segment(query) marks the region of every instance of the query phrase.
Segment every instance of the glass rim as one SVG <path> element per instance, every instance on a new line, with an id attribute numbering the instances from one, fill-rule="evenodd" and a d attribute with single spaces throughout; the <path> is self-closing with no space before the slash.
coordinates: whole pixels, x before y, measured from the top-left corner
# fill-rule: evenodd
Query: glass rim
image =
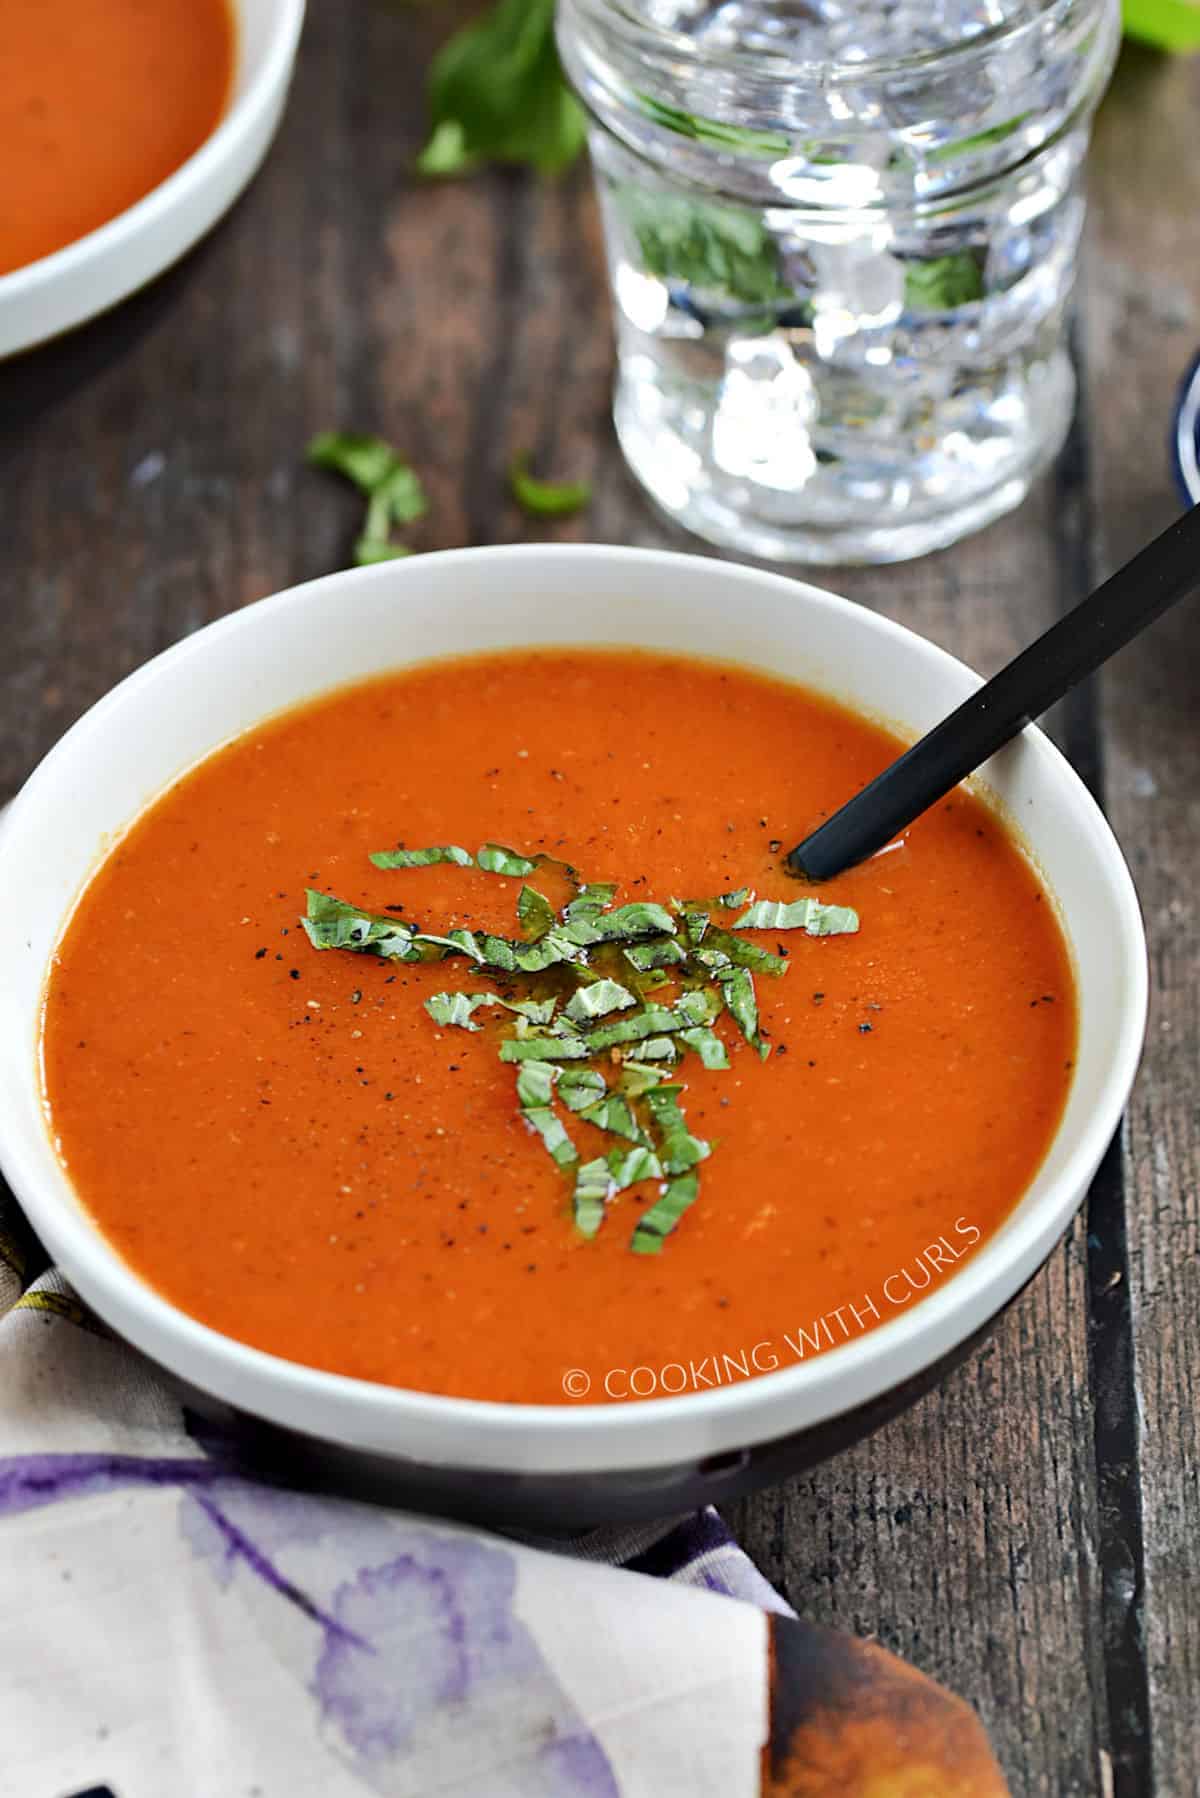
<path id="1" fill-rule="evenodd" d="M 1042 0 L 1037 12 L 1004 21 L 942 46 L 914 51 L 908 54 L 832 60 L 790 57 L 786 52 L 733 49 L 714 51 L 699 45 L 684 32 L 655 24 L 631 9 L 627 0 L 577 0 L 578 4 L 595 15 L 608 15 L 701 69 L 740 68 L 755 69 L 761 76 L 796 80 L 823 87 L 870 78 L 883 80 L 950 66 L 973 55 L 1007 44 L 1051 22 L 1100 14 L 1113 0 Z"/>

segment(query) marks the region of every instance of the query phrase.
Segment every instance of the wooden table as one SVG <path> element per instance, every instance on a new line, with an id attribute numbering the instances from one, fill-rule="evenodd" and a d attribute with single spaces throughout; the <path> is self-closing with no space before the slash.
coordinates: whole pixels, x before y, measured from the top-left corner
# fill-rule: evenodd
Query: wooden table
<path id="1" fill-rule="evenodd" d="M 609 425 L 610 336 L 599 230 L 585 172 L 556 187 L 504 172 L 433 189 L 407 174 L 422 133 L 421 72 L 446 23 L 436 10 L 315 0 L 287 122 L 262 177 L 232 215 L 180 268 L 106 320 L 0 369 L 3 622 L 0 797 L 9 795 L 74 717 L 142 660 L 224 611 L 344 563 L 357 512 L 352 495 L 302 466 L 305 439 L 325 426 L 383 431 L 412 455 L 432 495 L 419 549 L 550 535 L 695 548 L 652 518 L 623 470 Z M 834 1465 L 738 1506 L 735 1525 L 760 1564 L 807 1617 L 878 1637 L 978 1705 L 1016 1794 L 1184 1798 L 1200 1789 L 1200 1434 L 1193 1388 L 1200 1379 L 1200 1206 L 1196 1116 L 1200 734 L 1195 725 L 1200 613 L 1192 606 L 1163 622 L 1054 722 L 1060 741 L 1104 801 L 1134 869 L 1152 938 L 1154 997 L 1146 1059 L 1126 1127 L 1070 1236 L 979 1356 L 916 1409 Z M 1200 339 L 1200 66 L 1127 51 L 1099 123 L 1076 343 L 1081 377 L 1080 419 L 1057 469 L 1017 514 L 967 544 L 907 568 L 847 573 L 831 583 L 990 671 L 1178 512 L 1165 445 L 1173 386 Z M 542 531 L 524 523 L 506 497 L 505 467 L 519 448 L 552 473 L 593 478 L 596 497 L 586 517 Z"/>

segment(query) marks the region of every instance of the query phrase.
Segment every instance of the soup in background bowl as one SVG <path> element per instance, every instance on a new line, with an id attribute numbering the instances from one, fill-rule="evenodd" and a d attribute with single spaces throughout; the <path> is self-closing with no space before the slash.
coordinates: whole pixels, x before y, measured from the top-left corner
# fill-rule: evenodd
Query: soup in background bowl
<path id="1" fill-rule="evenodd" d="M 30 0 L 6 7 L 0 42 L 0 163 L 21 205 L 0 204 L 0 357 L 27 350 L 103 312 L 169 267 L 226 211 L 259 167 L 279 123 L 299 40 L 305 0 L 66 0 L 58 8 Z"/>
<path id="2" fill-rule="evenodd" d="M 36 1228 L 95 1309 L 191 1388 L 255 1423 L 254 1441 L 344 1483 L 368 1471 L 414 1503 L 567 1526 L 720 1497 L 823 1456 L 882 1420 L 935 1380 L 1036 1270 L 1066 1226 L 1112 1133 L 1136 1065 L 1145 1007 L 1144 946 L 1128 873 L 1098 810 L 1056 751 L 1032 730 L 884 856 L 830 885 L 811 914 L 781 855 L 897 750 L 881 719 L 916 735 L 970 691 L 977 679 L 923 640 L 812 587 L 705 560 L 596 547 L 449 552 L 313 583 L 210 626 L 128 679 L 71 731 L 18 796 L 1 849 L 19 917 L 0 953 L 0 1153 Z M 48 965 L 43 1050 L 50 1139 L 37 1067 L 41 994 Z"/>
<path id="3" fill-rule="evenodd" d="M 235 50 L 235 20 L 228 0 L 58 0 L 52 8 L 34 0 L 10 0 L 0 41 L 0 139 L 7 192 L 21 195 L 21 204 L 0 208 L 0 276 L 65 247 L 122 212 L 170 175 L 215 129 L 229 98 Z"/>

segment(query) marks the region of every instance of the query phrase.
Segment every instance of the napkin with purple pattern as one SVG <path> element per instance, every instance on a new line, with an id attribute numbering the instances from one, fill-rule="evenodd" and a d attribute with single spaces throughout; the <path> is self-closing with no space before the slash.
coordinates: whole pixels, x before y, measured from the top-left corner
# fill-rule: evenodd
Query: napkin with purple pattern
<path id="1" fill-rule="evenodd" d="M 730 1538 L 715 1512 L 553 1544 L 519 1541 L 448 1523 L 257 1483 L 188 1432 L 188 1419 L 151 1366 L 113 1336 L 41 1257 L 11 1202 L 0 1190 L 0 1791 L 7 1798 L 517 1798 L 813 1798 L 994 1798 L 1006 1790 L 973 1712 L 880 1648 L 801 1624 Z"/>

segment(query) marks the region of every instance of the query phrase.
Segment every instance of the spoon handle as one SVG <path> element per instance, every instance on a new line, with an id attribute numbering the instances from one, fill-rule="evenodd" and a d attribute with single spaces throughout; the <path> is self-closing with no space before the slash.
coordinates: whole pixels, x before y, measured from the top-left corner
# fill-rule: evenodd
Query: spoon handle
<path id="1" fill-rule="evenodd" d="M 877 851 L 1086 676 L 1094 671 L 1176 602 L 1200 586 L 1200 505 L 1191 509 L 1020 654 L 787 855 L 789 870 L 811 880 L 827 880 Z"/>

